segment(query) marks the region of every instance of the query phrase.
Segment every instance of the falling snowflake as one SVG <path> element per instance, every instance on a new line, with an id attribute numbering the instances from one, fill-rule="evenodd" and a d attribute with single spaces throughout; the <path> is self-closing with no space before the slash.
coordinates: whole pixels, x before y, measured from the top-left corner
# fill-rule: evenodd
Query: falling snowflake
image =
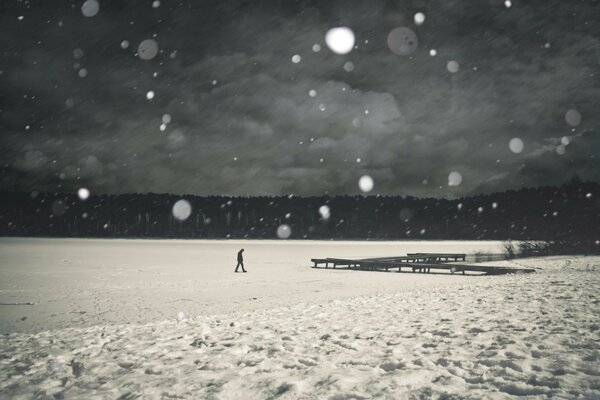
<path id="1" fill-rule="evenodd" d="M 461 184 L 462 180 L 462 176 L 459 172 L 455 171 L 453 171 L 449 174 L 448 179 L 448 186 L 457 186 Z"/>
<path id="2" fill-rule="evenodd" d="M 172 212 L 173 216 L 177 219 L 181 221 L 183 221 L 187 219 L 191 214 L 192 209 L 191 205 L 188 201 L 184 199 L 180 199 L 173 205 Z"/>
<path id="3" fill-rule="evenodd" d="M 151 39 L 146 39 L 139 44 L 138 49 L 138 57 L 143 60 L 150 60 L 154 58 L 159 53 L 159 48 L 158 44 L 155 40 Z"/>
<path id="4" fill-rule="evenodd" d="M 509 142 L 509 148 L 513 153 L 518 154 L 522 152 L 524 148 L 524 144 L 522 140 L 519 138 L 512 138 Z"/>
<path id="5" fill-rule="evenodd" d="M 86 188 L 80 188 L 78 191 L 78 196 L 81 200 L 85 200 L 89 198 L 90 194 L 90 191 Z"/>
<path id="6" fill-rule="evenodd" d="M 76 48 L 73 52 L 73 57 L 76 59 L 81 59 L 84 55 L 84 51 L 80 48 Z"/>
<path id="7" fill-rule="evenodd" d="M 291 228 L 289 225 L 285 224 L 281 224 L 277 229 L 277 233 L 276 231 L 277 236 L 281 239 L 286 239 L 290 237 L 292 232 Z"/>
<path id="8" fill-rule="evenodd" d="M 424 13 L 420 12 L 417 12 L 414 16 L 414 20 L 415 24 L 419 26 L 423 24 L 425 20 L 425 16 Z"/>
<path id="9" fill-rule="evenodd" d="M 569 125 L 574 127 L 578 126 L 581 122 L 582 121 L 582 117 L 578 110 L 570 109 L 565 113 L 565 120 Z"/>
<path id="10" fill-rule="evenodd" d="M 359 188 L 362 192 L 366 193 L 370 192 L 373 188 L 374 186 L 374 182 L 372 178 L 368 175 L 364 175 L 359 178 L 358 184 Z"/>
<path id="11" fill-rule="evenodd" d="M 330 208 L 326 205 L 322 205 L 319 209 L 319 213 L 324 220 L 328 220 L 330 217 Z"/>
<path id="12" fill-rule="evenodd" d="M 458 62 L 454 60 L 451 60 L 447 62 L 447 70 L 452 73 L 456 73 L 459 71 L 460 67 L 459 63 Z"/>
<path id="13" fill-rule="evenodd" d="M 82 14 L 86 17 L 92 17 L 96 15 L 99 11 L 100 6 L 97 0 L 88 0 L 83 3 L 83 4 L 81 8 Z"/>
<path id="14" fill-rule="evenodd" d="M 353 49 L 355 41 L 355 37 L 353 32 L 350 28 L 346 27 L 336 27 L 331 29 L 326 33 L 325 37 L 325 41 L 327 45 L 334 53 L 339 54 L 347 54 Z"/>
<path id="15" fill-rule="evenodd" d="M 387 41 L 388 46 L 392 52 L 398 55 L 403 56 L 407 56 L 413 53 L 417 49 L 418 45 L 418 40 L 416 34 L 410 29 L 406 27 L 399 27 L 394 29 L 388 34 Z"/>

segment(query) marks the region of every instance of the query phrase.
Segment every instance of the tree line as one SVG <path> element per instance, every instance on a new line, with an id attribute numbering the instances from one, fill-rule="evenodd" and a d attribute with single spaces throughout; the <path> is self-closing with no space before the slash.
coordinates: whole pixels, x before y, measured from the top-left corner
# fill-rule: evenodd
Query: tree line
<path id="1" fill-rule="evenodd" d="M 588 182 L 574 182 L 560 187 L 527 188 L 450 200 L 435 198 L 419 198 L 407 196 L 331 196 L 309 197 L 283 196 L 269 197 L 185 196 L 153 193 L 92 195 L 84 201 L 74 193 L 0 192 L 0 235 L 8 236 L 147 238 L 195 238 L 277 239 L 278 227 L 288 225 L 291 239 L 342 239 L 381 240 L 404 239 L 503 240 L 575 240 L 595 244 L 600 238 L 600 184 Z M 183 198 L 191 204 L 191 214 L 184 220 L 178 220 L 173 214 L 173 204 Z M 328 213 L 319 212 L 322 206 L 328 206 Z"/>

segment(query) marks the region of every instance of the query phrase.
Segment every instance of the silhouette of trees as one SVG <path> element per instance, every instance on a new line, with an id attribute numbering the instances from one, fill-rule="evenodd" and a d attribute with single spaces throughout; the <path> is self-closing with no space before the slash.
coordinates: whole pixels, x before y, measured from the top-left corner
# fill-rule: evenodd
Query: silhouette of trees
<path id="1" fill-rule="evenodd" d="M 74 194 L 49 193 L 0 192 L 0 235 L 9 236 L 162 238 L 250 238 L 259 239 L 276 238 L 277 228 L 282 224 L 290 225 L 292 232 L 291 239 L 362 239 L 375 240 L 398 239 L 458 239 L 583 241 L 591 244 L 600 239 L 600 188 L 598 184 L 573 181 L 561 187 L 529 188 L 485 195 L 479 195 L 455 200 L 393 196 L 334 196 L 306 197 L 284 196 L 270 197 L 182 196 L 149 193 L 145 194 L 93 195 L 83 201 Z M 183 197 L 192 205 L 192 214 L 184 221 L 177 220 L 172 213 L 173 204 Z M 319 213 L 319 207 L 328 205 L 331 216 L 325 220 Z"/>

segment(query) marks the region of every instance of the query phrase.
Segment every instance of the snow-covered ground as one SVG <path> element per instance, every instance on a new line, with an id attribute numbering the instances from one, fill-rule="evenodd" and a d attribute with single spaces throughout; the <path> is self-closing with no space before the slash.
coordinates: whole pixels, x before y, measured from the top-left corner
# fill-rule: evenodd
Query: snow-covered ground
<path id="1" fill-rule="evenodd" d="M 35 303 L 31 305 L 0 305 L 0 398 L 220 398 L 307 398 L 311 399 L 420 398 L 600 398 L 600 257 L 558 257 L 499 262 L 541 268 L 536 274 L 501 276 L 475 276 L 319 270 L 310 268 L 310 257 L 359 257 L 397 255 L 419 251 L 500 252 L 498 242 L 451 242 L 355 243 L 333 242 L 137 241 L 4 239 L 0 241 L 0 304 Z M 249 274 L 232 273 L 238 248 L 244 247 Z"/>

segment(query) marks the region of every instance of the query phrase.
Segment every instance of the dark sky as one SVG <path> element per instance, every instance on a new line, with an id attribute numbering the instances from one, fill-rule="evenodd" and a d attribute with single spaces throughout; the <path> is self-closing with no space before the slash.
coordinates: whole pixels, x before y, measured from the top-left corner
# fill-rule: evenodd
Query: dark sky
<path id="1" fill-rule="evenodd" d="M 1 188 L 11 190 L 72 191 L 85 186 L 93 193 L 166 192 L 182 194 L 279 195 L 357 194 L 359 177 L 367 174 L 375 181 L 372 193 L 451 197 L 530 186 L 561 184 L 576 175 L 583 180 L 600 181 L 600 28 L 600 1 L 574 1 L 466 0 L 359 1 L 190 1 L 131 1 L 99 0 L 99 11 L 91 17 L 83 16 L 82 1 L 4 1 L 0 2 L 0 134 Z M 324 41 L 328 29 L 348 26 L 355 34 L 355 47 L 349 54 L 334 54 Z M 418 45 L 410 55 L 396 55 L 388 45 L 388 34 L 397 27 L 407 27 L 417 35 Z M 155 58 L 143 61 L 137 53 L 141 41 L 153 38 L 161 49 Z M 414 17 L 419 11 L 425 15 L 425 22 L 417 26 Z M 83 10 L 93 15 L 93 4 L 88 3 Z M 161 128 L 164 114 L 171 120 Z"/>

